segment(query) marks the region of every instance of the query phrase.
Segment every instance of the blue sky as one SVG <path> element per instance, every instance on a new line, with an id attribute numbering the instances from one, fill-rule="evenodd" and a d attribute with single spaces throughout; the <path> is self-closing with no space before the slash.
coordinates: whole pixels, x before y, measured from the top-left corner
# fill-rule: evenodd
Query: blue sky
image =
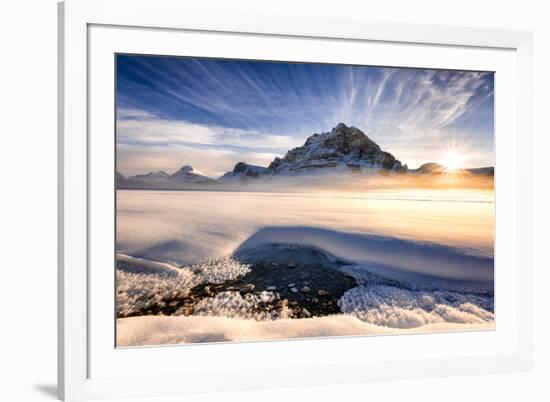
<path id="1" fill-rule="evenodd" d="M 283 156 L 288 149 L 304 144 L 306 138 L 316 132 L 329 131 L 340 122 L 358 127 L 383 148 L 413 168 L 425 162 L 437 161 L 450 149 L 465 155 L 465 167 L 493 166 L 494 110 L 494 79 L 491 73 L 318 64 L 225 60 L 193 58 L 120 55 L 117 59 L 117 130 L 118 170 L 127 176 L 154 170 L 173 171 L 188 164 L 212 176 L 221 175 L 239 161 L 266 166 L 276 156 Z"/>

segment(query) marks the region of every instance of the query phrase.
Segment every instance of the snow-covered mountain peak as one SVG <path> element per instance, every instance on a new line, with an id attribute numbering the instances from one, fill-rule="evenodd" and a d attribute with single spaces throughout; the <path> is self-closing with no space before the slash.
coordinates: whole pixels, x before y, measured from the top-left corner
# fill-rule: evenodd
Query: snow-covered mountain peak
<path id="1" fill-rule="evenodd" d="M 192 166 L 188 165 L 183 165 L 179 170 L 179 172 L 186 173 L 196 173 L 195 169 Z"/>
<path id="2" fill-rule="evenodd" d="M 159 183 L 164 181 L 168 179 L 169 178 L 169 174 L 164 171 L 154 171 L 146 174 L 138 175 L 130 177 L 130 180 L 132 180 L 145 183 Z"/>
<path id="3" fill-rule="evenodd" d="M 169 176 L 169 174 L 164 171 L 160 170 L 162 171 L 156 171 L 150 172 L 147 174 L 142 176 L 154 177 L 163 178 L 168 178 Z"/>
<path id="4" fill-rule="evenodd" d="M 358 128 L 340 123 L 329 132 L 314 134 L 307 139 L 303 146 L 292 149 L 282 158 L 275 158 L 268 168 L 275 173 L 297 173 L 313 171 L 317 169 L 336 168 L 347 170 L 360 170 L 364 168 L 377 168 L 387 170 L 403 171 L 407 169 L 391 154 L 381 150 L 380 146 L 373 141 Z"/>
<path id="5" fill-rule="evenodd" d="M 246 181 L 250 178 L 258 178 L 265 175 L 270 175 L 271 171 L 267 168 L 259 166 L 253 165 L 248 164 L 244 162 L 238 162 L 235 166 L 233 170 L 226 173 L 221 177 L 218 180 L 222 182 L 235 181 Z"/>
<path id="6" fill-rule="evenodd" d="M 182 168 L 170 176 L 169 179 L 170 182 L 200 183 L 208 182 L 212 182 L 214 180 L 199 171 L 194 169 L 191 165 L 184 165 Z"/>

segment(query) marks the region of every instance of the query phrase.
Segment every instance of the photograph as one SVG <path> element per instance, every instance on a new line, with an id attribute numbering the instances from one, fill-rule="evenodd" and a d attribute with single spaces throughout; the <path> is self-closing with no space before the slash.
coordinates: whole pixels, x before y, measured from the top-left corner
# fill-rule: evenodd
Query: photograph
<path id="1" fill-rule="evenodd" d="M 1 94 L 6 99 L 2 121 L 2 230 L 3 298 L 0 402 L 102 401 L 107 402 L 417 402 L 538 401 L 550 394 L 549 243 L 550 212 L 549 157 L 550 24 L 542 2 L 466 1 L 445 7 L 437 0 L 374 2 L 343 0 L 336 2 L 225 0 L 28 0 L 2 3 L 4 33 Z"/>
<path id="2" fill-rule="evenodd" d="M 254 60 L 116 53 L 115 58 L 115 198 L 115 330 L 117 347 L 308 339 L 324 337 L 376 336 L 495 330 L 494 275 L 495 174 L 494 139 L 494 71 L 482 71 L 319 63 L 288 60 Z"/>

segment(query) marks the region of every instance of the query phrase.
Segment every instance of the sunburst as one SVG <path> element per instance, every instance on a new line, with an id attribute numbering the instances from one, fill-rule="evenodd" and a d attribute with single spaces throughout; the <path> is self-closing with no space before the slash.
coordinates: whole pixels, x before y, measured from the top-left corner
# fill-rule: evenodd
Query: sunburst
<path id="1" fill-rule="evenodd" d="M 465 164 L 466 160 L 466 156 L 457 149 L 451 149 L 446 151 L 443 155 L 440 160 L 440 164 L 444 167 L 446 171 L 451 172 L 455 172 L 463 168 Z"/>

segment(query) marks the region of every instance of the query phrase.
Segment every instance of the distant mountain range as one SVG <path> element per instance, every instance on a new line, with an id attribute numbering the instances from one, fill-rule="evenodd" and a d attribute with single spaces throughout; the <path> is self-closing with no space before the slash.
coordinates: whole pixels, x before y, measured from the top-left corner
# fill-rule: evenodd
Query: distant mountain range
<path id="1" fill-rule="evenodd" d="M 253 165 L 248 164 L 243 162 L 238 162 L 232 171 L 227 172 L 217 180 L 220 182 L 224 182 L 225 183 L 230 182 L 241 181 L 251 179 L 257 179 L 263 177 L 268 177 L 273 173 L 269 168 Z"/>
<path id="2" fill-rule="evenodd" d="M 187 165 L 171 175 L 163 171 L 152 172 L 127 178 L 116 172 L 117 188 L 126 189 L 134 188 L 139 189 L 168 189 L 202 186 L 247 182 L 260 180 L 265 181 L 281 177 L 318 175 L 324 173 L 355 173 L 365 171 L 374 171 L 417 174 L 441 174 L 446 173 L 445 167 L 436 163 L 427 163 L 416 169 L 409 169 L 391 154 L 382 150 L 379 146 L 358 128 L 340 123 L 329 132 L 314 134 L 308 138 L 302 146 L 289 150 L 283 158 L 276 157 L 268 167 L 255 166 L 242 162 L 237 163 L 232 171 L 227 172 L 217 179 L 209 177 Z M 475 175 L 489 176 L 494 174 L 494 167 L 462 170 Z"/>
<path id="3" fill-rule="evenodd" d="M 408 170 L 409 173 L 422 174 L 432 174 L 430 175 L 439 174 L 446 174 L 448 171 L 444 166 L 437 163 L 430 162 L 422 165 L 418 168 L 413 170 Z M 460 172 L 467 172 L 473 175 L 480 176 L 494 176 L 494 167 L 482 167 L 480 168 L 461 169 Z"/>
<path id="4" fill-rule="evenodd" d="M 135 181 L 146 183 L 160 183 L 166 181 L 170 178 L 169 174 L 163 171 L 159 171 L 155 172 L 152 172 L 142 175 L 133 176 L 131 179 Z"/>
<path id="5" fill-rule="evenodd" d="M 203 173 L 194 169 L 192 166 L 186 165 L 166 179 L 168 182 L 177 183 L 192 183 L 199 184 L 212 183 L 216 181 Z"/>

